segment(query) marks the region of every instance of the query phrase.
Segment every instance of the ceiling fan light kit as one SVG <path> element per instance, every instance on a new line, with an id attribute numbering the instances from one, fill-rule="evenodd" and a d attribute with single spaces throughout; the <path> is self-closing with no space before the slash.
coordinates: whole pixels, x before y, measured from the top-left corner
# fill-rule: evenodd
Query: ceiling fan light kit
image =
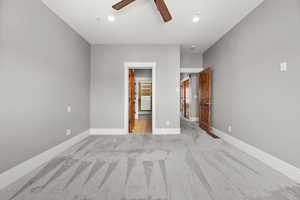
<path id="1" fill-rule="evenodd" d="M 165 23 L 171 21 L 172 19 L 172 17 L 166 4 L 164 0 L 154 0 L 154 2 L 156 5 Z M 119 10 L 125 7 L 135 1 L 136 0 L 123 0 L 118 3 L 112 6 L 115 10 Z"/>

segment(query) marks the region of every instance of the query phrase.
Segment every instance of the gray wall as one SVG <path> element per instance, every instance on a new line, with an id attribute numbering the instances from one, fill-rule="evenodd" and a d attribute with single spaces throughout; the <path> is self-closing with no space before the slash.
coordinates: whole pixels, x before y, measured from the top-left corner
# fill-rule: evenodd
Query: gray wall
<path id="1" fill-rule="evenodd" d="M 300 77 L 300 0 L 267 0 L 224 37 L 206 52 L 204 54 L 204 66 L 208 66 L 213 67 L 214 72 L 213 85 L 214 105 L 213 112 L 213 126 L 227 132 L 227 125 L 232 125 L 232 135 L 271 154 L 300 168 L 300 149 L 299 145 L 300 139 L 299 129 L 300 101 Z M 284 73 L 280 72 L 280 62 L 288 62 L 289 67 L 288 72 Z"/>
<path id="2" fill-rule="evenodd" d="M 89 87 L 90 45 L 86 42 L 52 13 L 38 0 L 0 0 L 0 7 L 0 121 L 0 173 L 68 139 L 65 134 L 66 128 L 72 128 L 73 136 L 84 131 L 89 128 Z M 66 113 L 66 105 L 72 105 L 73 113 Z"/>
<path id="3" fill-rule="evenodd" d="M 182 68 L 202 68 L 203 64 L 203 58 L 202 53 L 198 52 L 193 52 L 189 50 L 181 49 L 180 53 L 180 57 L 181 61 L 180 66 Z"/>
<path id="4" fill-rule="evenodd" d="M 156 84 L 156 124 L 157 128 L 179 128 L 180 126 L 179 88 L 180 78 L 180 48 L 176 45 L 165 46 L 153 45 L 97 45 L 92 46 L 91 95 L 90 118 L 91 124 L 91 128 L 110 128 L 119 129 L 124 128 L 124 121 L 123 117 L 124 109 L 124 62 L 157 62 L 156 79 L 157 83 Z M 168 119 L 170 122 L 170 126 L 165 125 Z"/>
<path id="5" fill-rule="evenodd" d="M 190 81 L 191 96 L 190 111 L 190 116 L 194 118 L 198 118 L 199 116 L 199 75 L 197 74 L 191 74 Z"/>

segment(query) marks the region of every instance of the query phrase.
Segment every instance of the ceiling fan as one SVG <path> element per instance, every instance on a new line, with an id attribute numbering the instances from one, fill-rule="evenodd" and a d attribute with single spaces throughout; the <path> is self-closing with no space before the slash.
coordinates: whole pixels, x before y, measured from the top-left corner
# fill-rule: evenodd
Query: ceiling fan
<path id="1" fill-rule="evenodd" d="M 155 3 L 164 21 L 165 22 L 169 22 L 171 19 L 172 21 L 172 17 L 164 1 L 165 0 L 154 0 Z M 123 0 L 118 3 L 112 6 L 114 9 L 119 10 L 123 8 L 131 3 L 135 1 L 136 0 Z"/>

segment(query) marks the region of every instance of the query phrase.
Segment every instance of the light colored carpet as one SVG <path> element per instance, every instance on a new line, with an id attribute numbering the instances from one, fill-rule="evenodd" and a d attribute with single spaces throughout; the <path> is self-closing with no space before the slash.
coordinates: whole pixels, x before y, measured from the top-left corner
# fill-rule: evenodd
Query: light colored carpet
<path id="1" fill-rule="evenodd" d="M 0 200 L 128 200 L 300 200 L 300 186 L 257 160 L 241 152 L 230 145 L 219 140 L 213 139 L 186 122 L 182 122 L 182 134 L 177 136 L 161 136 L 141 135 L 119 136 L 102 136 L 98 137 L 92 136 L 74 146 L 64 153 L 7 188 L 0 192 Z"/>

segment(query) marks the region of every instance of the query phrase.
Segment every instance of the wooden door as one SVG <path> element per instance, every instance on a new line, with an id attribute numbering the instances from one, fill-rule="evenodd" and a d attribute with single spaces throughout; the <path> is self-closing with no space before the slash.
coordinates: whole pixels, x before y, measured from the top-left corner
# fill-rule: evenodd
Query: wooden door
<path id="1" fill-rule="evenodd" d="M 184 101 L 183 99 L 184 103 L 184 117 L 188 119 L 189 119 L 189 99 L 188 101 L 189 97 L 189 80 L 187 80 L 183 82 L 184 88 Z"/>
<path id="2" fill-rule="evenodd" d="M 180 108 L 181 116 L 184 116 L 184 89 L 183 84 L 184 86 L 183 82 L 181 82 L 180 87 Z"/>
<path id="3" fill-rule="evenodd" d="M 130 69 L 129 70 L 129 130 L 127 130 L 131 133 L 133 131 L 135 124 L 135 81 L 134 70 Z"/>
<path id="4" fill-rule="evenodd" d="M 206 69 L 200 73 L 199 77 L 200 97 L 200 112 L 199 110 L 200 117 L 199 115 L 200 128 L 211 134 L 211 113 L 212 93 L 212 70 L 209 68 Z"/>

